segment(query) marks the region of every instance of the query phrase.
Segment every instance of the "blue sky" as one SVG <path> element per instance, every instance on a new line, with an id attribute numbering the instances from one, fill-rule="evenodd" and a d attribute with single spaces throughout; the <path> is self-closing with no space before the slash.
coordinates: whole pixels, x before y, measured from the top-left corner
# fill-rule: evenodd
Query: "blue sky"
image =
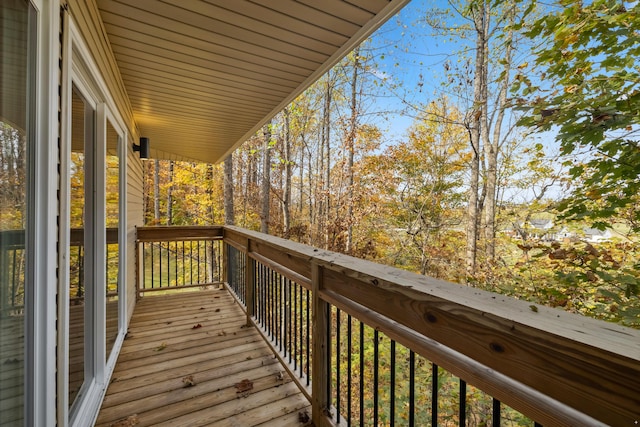
<path id="1" fill-rule="evenodd" d="M 444 95 L 448 96 L 451 101 L 463 103 L 443 82 L 447 77 L 445 73 L 445 61 L 453 67 L 459 65 L 460 52 L 470 48 L 472 40 L 464 40 L 459 37 L 439 36 L 425 22 L 425 15 L 434 8 L 446 9 L 450 4 L 445 0 L 430 1 L 422 0 L 413 0 L 396 16 L 383 25 L 372 37 L 371 45 L 375 50 L 376 75 L 387 78 L 386 88 L 391 88 L 391 92 L 387 91 L 377 98 L 375 104 L 368 107 L 368 111 L 397 111 L 397 114 L 387 114 L 387 121 L 372 115 L 372 121 L 382 130 L 385 137 L 382 145 L 392 145 L 404 139 L 407 130 L 413 122 L 413 118 L 407 113 L 407 104 L 423 105 Z M 554 132 L 530 136 L 526 139 L 531 143 L 542 143 L 548 154 L 552 154 L 558 150 Z M 448 24 L 460 25 L 463 21 L 458 19 L 447 19 Z M 514 61 L 518 64 L 528 58 L 516 57 Z M 532 194 L 521 194 L 522 199 L 530 198 Z M 460 105 L 462 111 L 469 106 Z"/>
<path id="2" fill-rule="evenodd" d="M 413 0 L 396 16 L 383 25 L 372 37 L 372 44 L 376 53 L 376 74 L 387 79 L 385 86 L 388 90 L 371 109 L 382 111 L 386 110 L 397 111 L 410 109 L 408 105 L 426 104 L 442 94 L 442 80 L 445 60 L 452 60 L 452 53 L 458 51 L 464 47 L 462 42 L 455 44 L 443 37 L 433 36 L 433 30 L 424 23 L 424 16 L 428 10 L 435 7 L 447 7 L 448 3 L 444 1 Z M 378 125 L 387 131 L 388 143 L 400 140 L 414 119 L 408 115 L 398 114 L 391 116 L 389 122 L 382 122 Z"/>

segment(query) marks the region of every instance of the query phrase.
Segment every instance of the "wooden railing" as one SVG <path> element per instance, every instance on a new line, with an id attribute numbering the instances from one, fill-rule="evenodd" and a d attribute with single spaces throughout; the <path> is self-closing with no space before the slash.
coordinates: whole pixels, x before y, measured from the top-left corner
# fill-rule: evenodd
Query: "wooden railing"
<path id="1" fill-rule="evenodd" d="M 537 425 L 630 425 L 640 422 L 640 331 L 634 330 L 464 286 L 441 281 L 235 227 L 191 229 L 188 238 L 224 238 L 224 279 L 246 311 L 248 323 L 256 326 L 312 403 L 312 420 L 315 425 L 439 425 L 518 425 L 526 423 L 525 416 Z M 164 238 L 170 237 L 172 229 L 164 229 Z M 176 228 L 176 237 L 185 231 Z"/>
<path id="2" fill-rule="evenodd" d="M 22 313 L 24 301 L 25 267 L 25 230 L 9 230 L 0 232 L 0 315 L 18 315 Z M 72 298 L 83 299 L 85 287 L 84 278 L 84 228 L 72 228 L 70 232 L 69 269 L 69 284 Z M 107 275 L 113 275 L 111 267 L 118 264 L 117 251 L 115 257 L 110 252 L 110 246 L 118 245 L 118 228 L 106 228 L 106 241 Z M 117 291 L 108 291 L 107 296 L 117 296 Z"/>
<path id="3" fill-rule="evenodd" d="M 0 316 L 9 316 L 21 313 L 24 305 L 24 287 L 25 273 L 24 269 L 25 251 L 25 235 L 24 230 L 8 230 L 0 232 Z"/>
<path id="4" fill-rule="evenodd" d="M 223 279 L 222 274 L 222 226 L 204 227 L 174 226 L 176 227 L 141 227 L 137 229 L 137 263 L 138 267 L 137 282 L 137 293 L 140 297 L 145 293 L 222 284 Z"/>

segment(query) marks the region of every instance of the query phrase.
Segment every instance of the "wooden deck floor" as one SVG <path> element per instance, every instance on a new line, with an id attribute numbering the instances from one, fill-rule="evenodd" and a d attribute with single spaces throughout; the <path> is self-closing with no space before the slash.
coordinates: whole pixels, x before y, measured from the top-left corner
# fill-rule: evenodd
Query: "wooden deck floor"
<path id="1" fill-rule="evenodd" d="M 137 305 L 96 425 L 101 426 L 205 426 L 302 426 L 305 412 L 310 415 L 309 402 L 290 379 L 256 329 L 244 327 L 246 319 L 242 310 L 227 290 L 209 290 L 160 296 L 146 296 Z"/>

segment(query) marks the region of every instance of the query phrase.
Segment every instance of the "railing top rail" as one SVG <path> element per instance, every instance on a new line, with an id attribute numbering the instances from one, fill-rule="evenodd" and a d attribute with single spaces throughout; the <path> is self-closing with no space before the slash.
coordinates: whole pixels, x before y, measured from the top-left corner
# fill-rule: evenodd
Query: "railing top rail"
<path id="1" fill-rule="evenodd" d="M 223 226 L 215 225 L 213 226 L 160 226 L 138 227 L 136 231 L 137 235 L 137 241 L 142 242 L 169 241 L 192 240 L 204 240 L 221 239 L 223 235 Z"/>
<path id="2" fill-rule="evenodd" d="M 236 227 L 224 226 L 225 239 L 237 247 L 246 248 L 249 255 L 258 254 L 310 280 L 312 264 L 320 265 L 322 272 L 321 292 L 337 294 L 395 322 L 471 358 L 490 369 L 477 376 L 488 375 L 494 370 L 558 401 L 604 422 L 632 423 L 639 416 L 640 396 L 637 381 L 640 376 L 640 331 L 519 300 L 509 297 L 418 275 L 413 273 Z"/>
<path id="3" fill-rule="evenodd" d="M 3 248 L 19 249 L 23 249 L 25 245 L 25 230 L 7 230 L 3 231 L 0 231 L 0 240 Z M 80 246 L 84 245 L 84 228 L 71 228 L 69 232 L 70 234 L 70 244 L 73 246 Z M 118 227 L 109 227 L 105 229 L 106 235 L 106 243 L 118 243 Z"/>
<path id="4" fill-rule="evenodd" d="M 3 248 L 13 248 L 11 249 L 20 248 L 24 248 L 25 242 L 25 229 L 18 229 L 16 230 L 8 230 L 0 231 L 0 243 Z"/>

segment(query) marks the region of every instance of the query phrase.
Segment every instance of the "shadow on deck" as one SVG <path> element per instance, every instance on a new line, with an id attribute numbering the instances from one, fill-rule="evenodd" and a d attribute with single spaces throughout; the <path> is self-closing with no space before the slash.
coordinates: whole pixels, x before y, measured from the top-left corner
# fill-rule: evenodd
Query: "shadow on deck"
<path id="1" fill-rule="evenodd" d="M 246 327 L 246 316 L 227 290 L 222 289 L 157 296 L 148 296 L 139 301 L 134 313 L 96 424 L 98 426 L 197 426 L 204 425 L 227 426 L 301 426 L 311 412 L 308 401 L 291 380 L 271 350 L 254 327 Z"/>

